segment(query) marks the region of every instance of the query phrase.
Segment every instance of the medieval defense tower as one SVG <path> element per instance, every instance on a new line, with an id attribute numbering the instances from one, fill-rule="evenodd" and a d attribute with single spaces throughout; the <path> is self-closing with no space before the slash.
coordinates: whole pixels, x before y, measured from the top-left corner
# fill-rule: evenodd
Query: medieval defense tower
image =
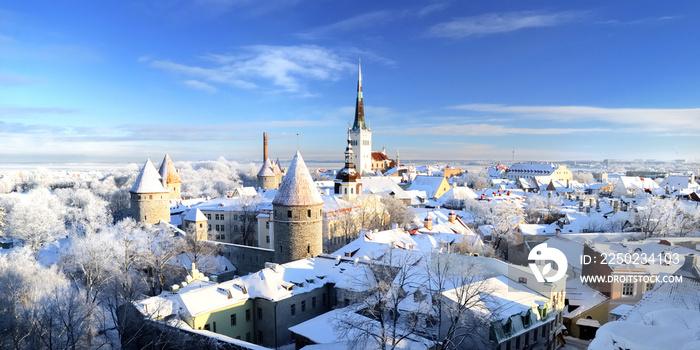
<path id="1" fill-rule="evenodd" d="M 323 200 L 310 174 L 300 153 L 297 151 L 280 185 L 277 193 L 272 202 L 273 206 L 273 225 L 275 244 L 275 262 L 280 263 L 317 256 L 322 253 L 323 246 L 322 237 L 322 210 Z"/>
<path id="2" fill-rule="evenodd" d="M 131 210 L 132 218 L 137 221 L 155 224 L 161 221 L 170 222 L 170 191 L 163 186 L 163 182 L 157 170 L 149 158 L 144 165 L 135 182 L 130 190 L 131 202 Z"/>

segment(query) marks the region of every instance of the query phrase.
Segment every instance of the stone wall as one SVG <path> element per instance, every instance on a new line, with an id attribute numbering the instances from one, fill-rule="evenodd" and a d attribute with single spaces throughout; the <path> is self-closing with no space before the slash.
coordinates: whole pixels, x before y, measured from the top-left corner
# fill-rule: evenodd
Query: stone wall
<path id="1" fill-rule="evenodd" d="M 268 249 L 248 246 L 219 242 L 214 242 L 222 248 L 222 255 L 227 258 L 237 269 L 237 275 L 243 275 L 261 270 L 265 267 L 265 262 L 273 262 L 275 255 L 275 251 Z"/>

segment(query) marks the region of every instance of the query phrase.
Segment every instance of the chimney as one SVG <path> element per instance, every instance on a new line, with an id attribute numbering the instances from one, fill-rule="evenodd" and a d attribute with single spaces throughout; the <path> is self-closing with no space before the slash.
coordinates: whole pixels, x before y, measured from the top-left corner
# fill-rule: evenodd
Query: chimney
<path id="1" fill-rule="evenodd" d="M 426 218 L 424 220 L 424 227 L 429 230 L 432 230 L 432 219 L 430 217 L 426 216 Z"/>
<path id="2" fill-rule="evenodd" d="M 450 211 L 450 213 L 448 215 L 448 220 L 449 222 L 454 224 L 456 219 L 456 213 L 455 215 L 454 211 Z"/>
<path id="3" fill-rule="evenodd" d="M 579 212 L 583 212 L 584 203 L 583 202 L 579 202 Z"/>
<path id="4" fill-rule="evenodd" d="M 600 210 L 600 201 L 599 197 L 596 201 L 596 209 L 599 210 Z"/>
<path id="5" fill-rule="evenodd" d="M 613 208 L 613 213 L 616 213 L 620 211 L 620 201 L 614 201 Z"/>
<path id="6" fill-rule="evenodd" d="M 268 157 L 268 141 L 267 132 L 264 132 L 263 135 L 264 144 L 263 149 L 263 163 Z"/>

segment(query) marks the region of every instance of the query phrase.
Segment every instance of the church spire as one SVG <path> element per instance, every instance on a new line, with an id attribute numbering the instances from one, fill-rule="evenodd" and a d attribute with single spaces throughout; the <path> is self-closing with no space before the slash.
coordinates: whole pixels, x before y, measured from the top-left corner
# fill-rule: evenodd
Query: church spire
<path id="1" fill-rule="evenodd" d="M 355 114 L 355 118 L 354 123 L 352 129 L 353 131 L 364 130 L 368 129 L 365 122 L 364 115 L 363 97 L 362 86 L 361 61 L 358 65 L 358 77 L 357 94 Z"/>

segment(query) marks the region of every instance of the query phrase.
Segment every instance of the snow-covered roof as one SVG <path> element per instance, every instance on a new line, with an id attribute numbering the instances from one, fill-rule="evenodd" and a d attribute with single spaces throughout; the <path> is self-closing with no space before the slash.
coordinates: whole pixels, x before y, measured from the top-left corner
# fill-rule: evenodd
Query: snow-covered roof
<path id="1" fill-rule="evenodd" d="M 667 176 L 659 185 L 659 187 L 664 188 L 667 186 L 671 189 L 675 190 L 686 189 L 698 189 L 698 184 L 694 181 L 693 181 L 691 176 Z"/>
<path id="2" fill-rule="evenodd" d="M 366 177 L 362 179 L 362 188 L 363 192 L 376 194 L 383 193 L 388 193 L 394 192 L 396 198 L 402 199 L 406 198 L 407 199 L 412 197 L 404 191 L 395 181 L 390 178 L 386 177 Z"/>
<path id="3" fill-rule="evenodd" d="M 300 153 L 297 151 L 291 162 L 290 166 L 279 187 L 279 189 L 272 203 L 276 205 L 291 206 L 300 206 L 319 205 L 323 203 L 320 193 L 316 186 Z"/>
<path id="4" fill-rule="evenodd" d="M 618 321 L 606 323 L 597 331 L 596 336 L 589 346 L 588 350 L 627 349 L 664 349 L 687 350 L 700 349 L 700 339 L 698 335 L 700 331 L 700 283 L 684 278 L 682 282 L 658 284 L 653 290 L 645 292 L 641 300 Z"/>
<path id="5" fill-rule="evenodd" d="M 131 193 L 167 193 L 169 191 L 163 187 L 162 180 L 157 170 L 149 158 L 145 163 L 130 190 Z"/>
<path id="6" fill-rule="evenodd" d="M 184 218 L 184 220 L 190 221 L 191 222 L 206 221 L 207 217 L 202 213 L 200 209 L 196 208 L 188 211 Z"/>
<path id="7" fill-rule="evenodd" d="M 416 177 L 408 188 L 408 190 L 412 190 L 425 191 L 428 198 L 434 198 L 445 178 L 441 176 L 416 176 Z"/>
<path id="8" fill-rule="evenodd" d="M 538 174 L 549 175 L 559 168 L 559 166 L 555 164 L 551 163 L 515 163 L 508 169 L 508 173 Z"/>
<path id="9" fill-rule="evenodd" d="M 270 158 L 266 158 L 262 166 L 257 174 L 258 177 L 274 177 L 275 173 L 274 166 Z"/>
<path id="10" fill-rule="evenodd" d="M 579 278 L 573 278 L 566 281 L 566 297 L 568 304 L 564 309 L 563 316 L 567 318 L 573 318 L 608 300 L 608 297 L 607 297 L 598 291 L 582 283 Z M 568 255 L 567 258 L 571 259 Z"/>
<path id="11" fill-rule="evenodd" d="M 439 202 L 444 203 L 452 199 L 461 200 L 473 199 L 477 198 L 477 194 L 470 188 L 465 186 L 463 187 L 453 187 L 448 190 L 445 194 L 438 199 Z"/>
<path id="12" fill-rule="evenodd" d="M 331 311 L 289 328 L 294 333 L 302 336 L 316 343 L 331 346 L 326 348 L 314 346 L 307 348 L 320 349 L 351 349 L 350 344 L 351 340 L 361 337 L 363 333 L 359 329 L 349 329 L 346 333 L 340 325 L 341 319 L 344 322 L 353 322 L 359 325 L 363 324 L 369 327 L 379 329 L 379 322 L 356 313 L 353 308 L 344 308 Z M 396 349 L 412 350 L 425 349 L 431 348 L 434 344 L 433 342 L 416 335 L 412 335 L 398 342 Z M 377 344 L 363 344 L 368 348 L 382 348 Z"/>

